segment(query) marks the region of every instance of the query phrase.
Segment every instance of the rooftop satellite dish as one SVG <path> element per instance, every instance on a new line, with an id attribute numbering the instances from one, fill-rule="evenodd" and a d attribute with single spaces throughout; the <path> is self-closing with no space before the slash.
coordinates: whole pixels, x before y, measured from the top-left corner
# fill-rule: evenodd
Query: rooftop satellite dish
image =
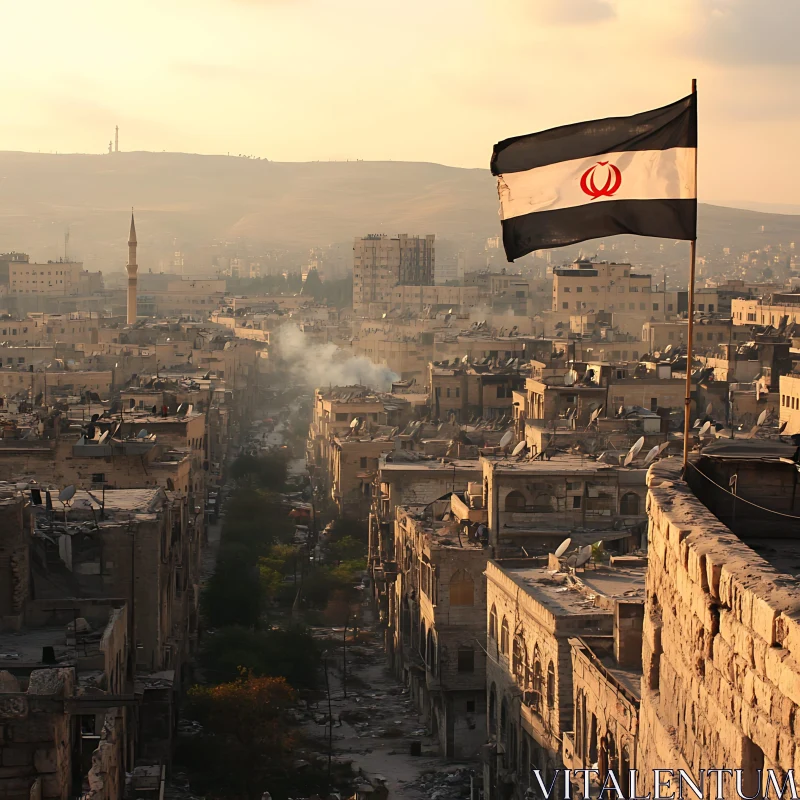
<path id="1" fill-rule="evenodd" d="M 514 456 L 518 455 L 526 449 L 527 445 L 525 441 L 521 441 L 513 448 L 512 455 Z"/>
<path id="2" fill-rule="evenodd" d="M 103 444 L 108 437 L 109 435 L 109 431 L 104 431 L 101 435 L 98 441 L 98 444 Z"/>
<path id="3" fill-rule="evenodd" d="M 570 369 L 565 373 L 564 378 L 564 385 L 569 386 L 574 385 L 578 378 L 578 374 L 574 369 Z"/>
<path id="4" fill-rule="evenodd" d="M 574 566 L 577 568 L 585 565 L 591 559 L 592 555 L 592 545 L 587 545 L 580 549 Z"/>
<path id="5" fill-rule="evenodd" d="M 59 493 L 58 498 L 62 503 L 66 505 L 71 501 L 74 496 L 76 492 L 76 487 L 73 485 L 69 485 L 62 489 Z"/>
<path id="6" fill-rule="evenodd" d="M 673 346 L 670 344 L 664 349 L 663 354 L 664 355 L 668 355 L 672 350 Z"/>
<path id="7" fill-rule="evenodd" d="M 702 426 L 700 429 L 699 434 L 700 437 L 704 436 L 709 430 L 711 426 L 711 421 L 706 421 Z"/>
<path id="8" fill-rule="evenodd" d="M 645 458 L 644 463 L 645 466 L 650 464 L 659 454 L 659 446 L 654 446 L 648 453 Z"/>
<path id="9" fill-rule="evenodd" d="M 713 412 L 713 403 L 709 402 L 706 407 L 706 414 L 710 416 Z"/>
<path id="10" fill-rule="evenodd" d="M 561 543 L 555 551 L 554 554 L 557 557 L 561 557 L 568 549 L 571 543 L 571 538 L 567 538 Z"/>
<path id="11" fill-rule="evenodd" d="M 514 434 L 512 430 L 507 430 L 503 435 L 500 440 L 499 445 L 501 447 L 505 447 L 509 445 L 513 438 Z"/>
<path id="12" fill-rule="evenodd" d="M 147 437 L 149 433 L 145 430 L 147 429 L 142 429 L 137 433 L 136 438 L 139 439 L 143 439 Z"/>
<path id="13" fill-rule="evenodd" d="M 188 407 L 188 403 L 184 402 L 177 407 L 176 412 L 176 416 L 183 416 L 186 414 Z"/>
<path id="14" fill-rule="evenodd" d="M 778 431 L 778 434 L 782 434 L 783 432 L 786 428 L 788 424 L 788 420 L 781 423 L 781 424 Z"/>
<path id="15" fill-rule="evenodd" d="M 360 423 L 360 421 L 359 417 L 354 417 L 349 426 L 352 430 L 354 430 L 359 427 Z"/>
<path id="16" fill-rule="evenodd" d="M 658 454 L 660 455 L 668 449 L 670 445 L 670 441 L 667 441 L 658 446 Z"/>
<path id="17" fill-rule="evenodd" d="M 757 420 L 757 426 L 761 426 L 765 423 L 769 413 L 767 409 L 762 411 Z"/>
<path id="18" fill-rule="evenodd" d="M 634 458 L 637 456 L 643 447 L 645 440 L 643 436 L 636 441 L 632 447 L 630 452 L 632 453 Z"/>
<path id="19" fill-rule="evenodd" d="M 603 406 L 601 405 L 593 411 L 592 412 L 590 418 L 590 422 L 593 422 L 597 420 L 601 412 L 602 412 Z"/>

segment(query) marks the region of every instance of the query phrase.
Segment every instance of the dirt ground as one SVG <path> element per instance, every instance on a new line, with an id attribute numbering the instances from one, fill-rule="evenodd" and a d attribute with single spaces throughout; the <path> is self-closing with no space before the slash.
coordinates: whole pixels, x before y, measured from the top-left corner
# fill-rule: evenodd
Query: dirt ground
<path id="1" fill-rule="evenodd" d="M 341 647 L 332 652 L 328 664 L 333 724 L 332 756 L 335 761 L 352 763 L 353 770 L 370 780 L 383 777 L 391 799 L 405 800 L 469 798 L 470 771 L 479 769 L 479 764 L 448 761 L 439 755 L 438 742 L 426 730 L 408 692 L 388 670 L 380 636 L 368 625 L 365 630 L 373 636 L 368 643 L 348 644 L 348 677 L 347 698 L 343 696 Z M 327 699 L 322 699 L 317 708 L 310 709 L 303 726 L 309 735 L 326 742 L 328 733 Z M 343 628 L 323 628 L 316 634 L 341 639 Z M 413 742 L 420 744 L 421 756 L 410 755 Z"/>

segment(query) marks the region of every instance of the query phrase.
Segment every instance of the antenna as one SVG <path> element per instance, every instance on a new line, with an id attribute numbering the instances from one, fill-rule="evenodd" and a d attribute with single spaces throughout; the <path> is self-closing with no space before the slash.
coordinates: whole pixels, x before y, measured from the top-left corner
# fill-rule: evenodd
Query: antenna
<path id="1" fill-rule="evenodd" d="M 558 546 L 554 553 L 555 557 L 561 557 L 568 549 L 571 543 L 571 538 L 567 538 Z"/>

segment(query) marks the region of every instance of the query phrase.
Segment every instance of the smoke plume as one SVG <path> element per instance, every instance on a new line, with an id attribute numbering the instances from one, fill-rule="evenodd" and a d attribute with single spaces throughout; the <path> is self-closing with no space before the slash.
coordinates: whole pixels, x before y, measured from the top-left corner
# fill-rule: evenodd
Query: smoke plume
<path id="1" fill-rule="evenodd" d="M 376 364 L 366 357 L 352 355 L 332 343 L 320 344 L 312 343 L 296 325 L 286 324 L 279 329 L 274 339 L 277 357 L 282 360 L 295 381 L 312 389 L 330 385 L 345 386 L 359 384 L 381 391 L 390 391 L 392 381 L 398 380 L 399 376 L 386 366 Z"/>

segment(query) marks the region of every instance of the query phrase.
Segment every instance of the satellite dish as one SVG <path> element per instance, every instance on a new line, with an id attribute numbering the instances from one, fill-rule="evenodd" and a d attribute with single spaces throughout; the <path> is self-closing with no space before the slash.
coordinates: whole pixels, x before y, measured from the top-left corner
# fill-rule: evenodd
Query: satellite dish
<path id="1" fill-rule="evenodd" d="M 626 455 L 623 462 L 623 466 L 627 467 L 628 466 L 630 465 L 633 460 L 634 456 L 633 456 L 632 452 L 629 451 Z"/>
<path id="2" fill-rule="evenodd" d="M 188 403 L 184 402 L 177 407 L 176 412 L 176 416 L 183 416 L 186 414 L 188 407 Z"/>
<path id="3" fill-rule="evenodd" d="M 762 411 L 757 420 L 757 424 L 758 426 L 762 426 L 766 421 L 769 411 L 766 409 Z"/>
<path id="4" fill-rule="evenodd" d="M 569 547 L 571 543 L 571 538 L 567 538 L 561 543 L 555 551 L 554 554 L 556 557 L 560 557 L 566 552 Z"/>
<path id="5" fill-rule="evenodd" d="M 147 437 L 148 435 L 148 431 L 147 433 L 146 429 L 141 429 L 137 434 L 136 438 L 139 439 L 143 439 Z"/>
<path id="6" fill-rule="evenodd" d="M 783 432 L 786 428 L 788 424 L 788 420 L 781 423 L 780 427 L 778 431 L 778 434 L 782 434 Z"/>
<path id="7" fill-rule="evenodd" d="M 704 436 L 707 433 L 711 426 L 711 421 L 706 421 L 702 426 L 700 429 L 699 434 L 700 437 Z"/>
<path id="8" fill-rule="evenodd" d="M 509 430 L 504 433 L 500 440 L 499 445 L 500 447 L 504 447 L 508 446 L 513 439 L 514 435 L 513 431 L 509 429 Z"/>
<path id="9" fill-rule="evenodd" d="M 66 505 L 74 496 L 76 492 L 76 487 L 73 485 L 69 485 L 62 489 L 59 493 L 58 498 L 62 503 Z"/>
<path id="10" fill-rule="evenodd" d="M 673 346 L 670 344 L 664 349 L 663 354 L 664 355 L 668 355 L 671 351 Z"/>
<path id="11" fill-rule="evenodd" d="M 603 406 L 601 405 L 591 413 L 590 420 L 590 422 L 593 422 L 597 420 L 601 412 L 602 412 Z"/>
<path id="12" fill-rule="evenodd" d="M 642 436 L 635 442 L 630 451 L 634 458 L 639 454 L 644 445 L 645 441 L 644 437 Z"/>
<path id="13" fill-rule="evenodd" d="M 670 445 L 670 441 L 667 441 L 658 446 L 658 454 L 660 455 L 668 449 Z"/>
<path id="14" fill-rule="evenodd" d="M 647 454 L 644 461 L 644 465 L 649 465 L 659 454 L 659 446 L 654 446 Z"/>
<path id="15" fill-rule="evenodd" d="M 109 435 L 109 431 L 104 431 L 106 432 L 103 432 L 98 441 L 98 444 L 101 444 L 105 442 Z"/>
<path id="16" fill-rule="evenodd" d="M 578 378 L 578 374 L 574 369 L 570 369 L 565 373 L 564 378 L 564 386 L 570 386 L 574 385 Z"/>
<path id="17" fill-rule="evenodd" d="M 512 455 L 514 456 L 518 455 L 526 449 L 527 445 L 525 441 L 521 441 L 513 448 Z"/>
<path id="18" fill-rule="evenodd" d="M 585 545 L 579 552 L 577 558 L 575 562 L 575 568 L 580 567 L 585 565 L 591 559 L 592 555 L 592 545 Z"/>

